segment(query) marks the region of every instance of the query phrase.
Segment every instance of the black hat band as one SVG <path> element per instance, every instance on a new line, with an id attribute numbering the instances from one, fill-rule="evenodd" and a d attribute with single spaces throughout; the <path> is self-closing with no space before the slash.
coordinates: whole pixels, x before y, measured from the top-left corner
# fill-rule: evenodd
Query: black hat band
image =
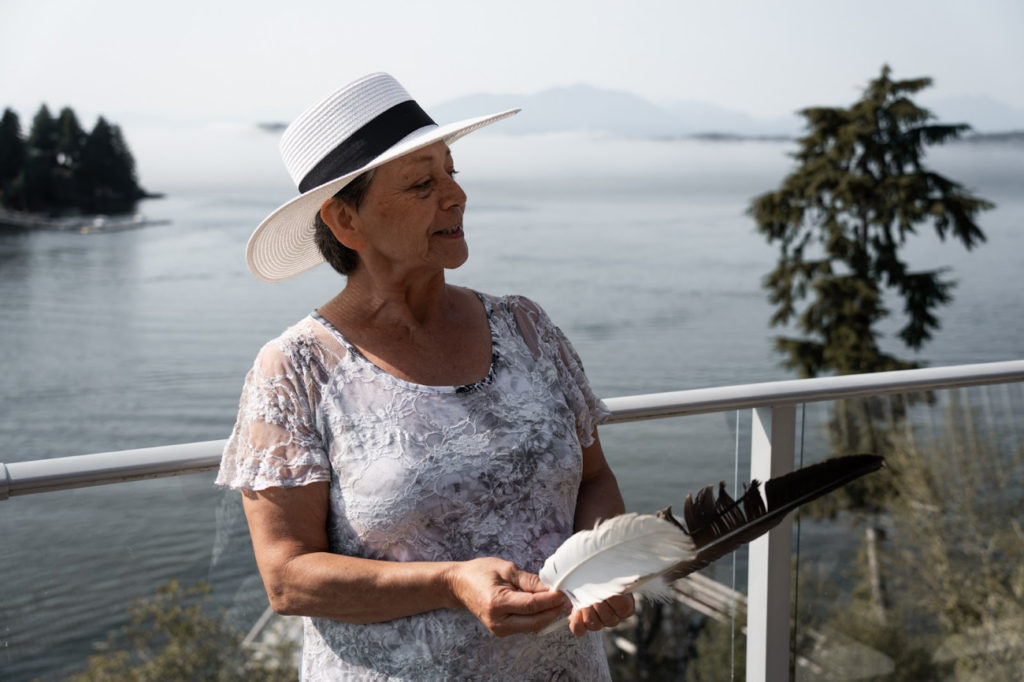
<path id="1" fill-rule="evenodd" d="M 437 125 L 414 100 L 407 100 L 386 110 L 357 130 L 321 159 L 301 180 L 297 189 L 302 193 L 350 173 L 366 165 L 413 132 L 429 125 Z"/>

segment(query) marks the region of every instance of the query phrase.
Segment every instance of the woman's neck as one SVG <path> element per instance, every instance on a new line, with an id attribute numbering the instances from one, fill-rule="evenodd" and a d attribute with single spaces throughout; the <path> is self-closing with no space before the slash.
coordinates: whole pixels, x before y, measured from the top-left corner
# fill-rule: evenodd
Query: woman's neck
<path id="1" fill-rule="evenodd" d="M 452 310 L 451 292 L 446 284 L 443 271 L 417 276 L 408 276 L 401 279 L 384 277 L 375 277 L 364 268 L 358 266 L 356 271 L 349 276 L 345 288 L 333 299 L 319 310 L 329 319 L 334 318 L 343 325 L 373 326 L 379 329 L 392 329 L 413 332 L 443 321 Z"/>

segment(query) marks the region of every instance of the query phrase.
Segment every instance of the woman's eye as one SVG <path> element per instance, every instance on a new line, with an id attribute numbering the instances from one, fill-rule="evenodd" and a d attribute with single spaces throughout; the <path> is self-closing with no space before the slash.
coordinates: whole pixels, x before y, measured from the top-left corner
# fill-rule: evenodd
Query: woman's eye
<path id="1" fill-rule="evenodd" d="M 432 187 L 434 183 L 434 178 L 430 177 L 416 184 L 412 185 L 410 189 L 417 191 L 424 191 Z M 453 170 L 446 171 L 449 176 L 453 178 L 459 171 L 452 169 Z"/>

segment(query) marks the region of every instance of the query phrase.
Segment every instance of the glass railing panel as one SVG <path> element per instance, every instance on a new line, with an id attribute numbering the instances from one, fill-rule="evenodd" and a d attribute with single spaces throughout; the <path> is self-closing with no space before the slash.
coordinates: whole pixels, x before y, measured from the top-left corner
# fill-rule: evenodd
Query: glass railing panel
<path id="1" fill-rule="evenodd" d="M 806 406 L 804 463 L 819 461 L 832 453 L 870 451 L 885 455 L 889 468 L 801 510 L 796 538 L 793 601 L 794 674 L 796 680 L 1019 680 L 1024 666 L 1024 430 L 1024 392 L 1018 383 Z"/>
<path id="2" fill-rule="evenodd" d="M 744 549 L 722 559 L 694 576 L 676 583 L 678 598 L 667 605 L 641 603 L 637 616 L 605 636 L 614 680 L 743 680 L 746 575 L 748 554 Z M 704 486 L 725 481 L 730 493 L 749 478 L 751 412 L 743 411 L 617 424 L 602 427 L 601 436 L 606 455 L 618 479 L 628 511 L 652 513 L 671 505 L 680 518 L 687 493 L 695 493 Z"/>
<path id="3" fill-rule="evenodd" d="M 64 680 L 92 669 L 92 679 L 128 679 L 125 668 L 150 663 L 149 679 L 192 679 L 195 667 L 241 670 L 270 665 L 275 653 L 264 644 L 287 623 L 267 623 L 268 629 L 254 634 L 255 645 L 240 645 L 269 605 L 257 572 L 239 494 L 214 487 L 211 473 L 17 497 L 0 504 L 0 620 L 3 645 L 0 649 L 0 679 L 10 682 L 33 680 Z M 117 658 L 130 648 L 127 633 L 149 649 L 143 657 L 132 654 L 128 664 Z M 173 617 L 177 605 L 189 609 Z M 156 616 L 165 620 L 160 626 L 153 623 Z"/>
<path id="4" fill-rule="evenodd" d="M 302 638 L 293 621 L 268 613 L 265 592 L 257 572 L 239 494 L 216 488 L 210 473 L 11 498 L 3 504 L 0 526 L 0 614 L 4 645 L 0 653 L 0 679 L 9 680 L 117 679 L 127 666 L 155 665 L 157 678 L 188 678 L 188 665 L 272 665 L 281 648 Z M 725 558 L 681 586 L 681 597 L 671 604 L 642 606 L 639 616 L 606 636 L 616 679 L 670 679 L 703 668 L 729 671 L 729 679 L 744 679 L 742 666 L 746 551 Z M 671 504 L 680 509 L 687 493 L 724 479 L 731 491 L 749 472 L 750 415 L 747 411 L 607 426 L 601 436 L 630 510 L 650 513 Z M 179 604 L 193 609 L 202 601 L 202 613 L 186 610 L 177 623 L 155 625 L 154 616 L 167 617 Z M 144 654 L 131 653 L 128 663 L 118 657 L 140 641 L 148 647 Z M 193 634 L 167 641 L 173 626 Z"/>

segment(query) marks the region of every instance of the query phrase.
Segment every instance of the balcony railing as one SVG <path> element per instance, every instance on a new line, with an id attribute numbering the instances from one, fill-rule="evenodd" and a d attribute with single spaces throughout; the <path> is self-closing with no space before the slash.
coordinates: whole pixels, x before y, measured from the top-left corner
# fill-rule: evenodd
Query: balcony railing
<path id="1" fill-rule="evenodd" d="M 982 492 L 1007 508 L 1018 509 L 1023 495 L 1012 484 L 1020 474 L 1021 439 L 1015 419 L 1023 420 L 1008 387 L 1024 380 L 1024 361 L 1005 362 L 723 387 L 606 399 L 615 423 L 717 413 L 736 413 L 735 434 L 739 453 L 740 411 L 749 410 L 749 478 L 765 479 L 790 472 L 808 442 L 820 440 L 824 451 L 841 442 L 853 445 L 875 421 L 882 426 L 886 445 L 904 453 L 920 447 L 925 436 L 945 433 L 954 439 L 946 462 L 991 467 L 1005 485 L 982 485 Z M 859 666 L 881 680 L 903 661 L 830 626 L 819 612 L 812 619 L 808 602 L 794 606 L 810 583 L 803 576 L 810 561 L 798 553 L 802 527 L 786 522 L 750 545 L 747 564 L 745 676 L 748 681 L 805 679 L 860 679 L 850 668 Z M 205 472 L 217 468 L 224 440 L 172 446 L 0 464 L 0 500 L 46 492 Z M 1001 605 L 983 609 L 933 636 L 947 636 L 944 647 L 962 650 L 956 666 L 988 656 L 1009 657 L 1011 667 L 1024 659 L 1024 638 L 1019 631 L 999 637 L 1000 622 L 1010 629 L 1024 622 L 1024 569 L 998 573 L 1015 555 L 1004 546 L 1013 539 L 991 540 L 982 570 L 990 572 L 994 586 L 1005 583 L 1005 593 L 993 594 Z M 866 532 L 867 587 L 858 587 L 850 577 L 844 593 L 871 593 L 863 602 L 876 608 L 879 626 L 900 629 L 898 616 L 889 614 L 881 585 L 876 526 L 890 527 L 895 534 L 903 527 L 890 511 L 872 502 L 857 513 L 877 520 Z M 940 503 L 914 502 L 928 513 L 932 529 L 957 524 L 957 518 L 938 519 Z M 997 385 L 1007 388 L 1002 411 L 993 406 L 988 387 L 975 396 L 966 389 Z M 719 613 L 731 592 L 703 584 L 694 588 L 712 595 Z M 966 549 L 958 546 L 955 557 L 937 550 L 932 560 L 960 561 Z M 964 516 L 976 517 L 972 499 L 958 500 Z M 1018 521 L 1007 517 L 1004 524 L 1024 542 Z M 936 653 L 926 663 L 936 670 L 949 663 Z M 700 598 L 683 593 L 682 601 L 700 609 Z M 993 448 L 994 457 L 982 461 L 978 448 Z M 940 428 L 935 429 L 936 409 L 943 409 Z M 818 527 L 819 536 L 843 525 Z M 936 618 L 944 623 L 952 618 L 948 609 Z M 862 413 L 838 407 L 858 403 Z M 909 552 L 930 554 L 916 544 Z M 794 569 L 794 545 L 799 559 Z M 846 669 L 845 677 L 832 671 Z M 917 470 L 907 465 L 908 476 Z"/>

